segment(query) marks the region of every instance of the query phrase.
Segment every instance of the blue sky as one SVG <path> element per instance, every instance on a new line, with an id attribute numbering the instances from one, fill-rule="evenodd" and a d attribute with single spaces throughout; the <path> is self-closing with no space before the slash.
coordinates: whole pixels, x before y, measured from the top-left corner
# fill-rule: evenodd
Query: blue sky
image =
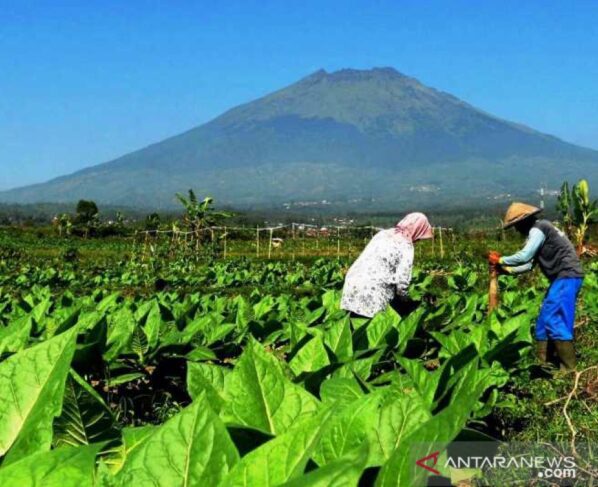
<path id="1" fill-rule="evenodd" d="M 598 149 L 598 2 L 545 0 L 431 1 L 246 0 L 242 1 L 124 1 L 0 0 L 0 189 L 38 182 L 111 159 L 203 123 L 229 108 L 268 93 L 321 68 L 330 71 L 346 67 L 363 68 L 389 65 L 431 86 L 446 91 L 500 117 L 520 122 L 569 141 Z"/>

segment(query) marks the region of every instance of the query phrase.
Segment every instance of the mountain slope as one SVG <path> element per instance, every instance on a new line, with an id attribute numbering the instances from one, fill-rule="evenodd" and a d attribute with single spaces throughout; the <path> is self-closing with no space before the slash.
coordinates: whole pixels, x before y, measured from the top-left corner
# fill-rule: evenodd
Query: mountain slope
<path id="1" fill-rule="evenodd" d="M 432 89 L 390 68 L 379 68 L 365 71 L 348 69 L 330 73 L 320 70 L 292 85 L 254 101 L 235 108 L 204 125 L 122 157 L 45 183 L 0 193 L 0 201 L 32 202 L 37 201 L 71 201 L 84 197 L 107 203 L 158 207 L 172 205 L 174 192 L 193 187 L 201 194 L 210 193 L 223 202 L 239 205 L 269 205 L 294 200 L 356 200 L 375 197 L 382 205 L 431 200 L 450 201 L 460 197 L 466 184 L 468 197 L 487 197 L 502 193 L 529 193 L 543 183 L 555 185 L 568 178 L 595 177 L 598 167 L 598 152 L 578 147 L 525 127 L 493 117 L 448 94 Z"/>

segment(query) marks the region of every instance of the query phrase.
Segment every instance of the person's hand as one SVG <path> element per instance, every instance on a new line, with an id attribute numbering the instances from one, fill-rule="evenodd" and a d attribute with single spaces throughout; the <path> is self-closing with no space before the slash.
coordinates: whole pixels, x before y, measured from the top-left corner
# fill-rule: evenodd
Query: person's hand
<path id="1" fill-rule="evenodd" d="M 488 255 L 488 261 L 490 265 L 496 266 L 500 264 L 500 262 L 501 256 L 499 252 L 495 251 L 490 251 Z"/>

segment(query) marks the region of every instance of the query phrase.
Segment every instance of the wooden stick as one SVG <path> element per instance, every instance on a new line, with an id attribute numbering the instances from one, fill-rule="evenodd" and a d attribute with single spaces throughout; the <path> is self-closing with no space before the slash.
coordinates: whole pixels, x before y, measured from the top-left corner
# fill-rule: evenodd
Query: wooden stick
<path id="1" fill-rule="evenodd" d="M 260 250 L 259 245 L 260 247 L 259 238 L 259 227 L 256 227 L 256 257 L 259 257 L 259 252 Z"/>
<path id="2" fill-rule="evenodd" d="M 498 307 L 499 303 L 498 275 L 498 270 L 496 266 L 492 265 L 490 266 L 489 275 L 490 279 L 489 288 L 488 313 L 490 314 Z"/>
<path id="3" fill-rule="evenodd" d="M 304 229 L 302 236 L 302 256 L 305 256 L 305 231 Z"/>

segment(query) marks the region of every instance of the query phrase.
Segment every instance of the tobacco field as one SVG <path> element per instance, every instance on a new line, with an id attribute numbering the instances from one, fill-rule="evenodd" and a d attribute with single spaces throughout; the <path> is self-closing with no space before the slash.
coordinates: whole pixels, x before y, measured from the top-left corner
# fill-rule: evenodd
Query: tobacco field
<path id="1" fill-rule="evenodd" d="M 428 471 L 414 468 L 413 444 L 427 442 L 446 446 L 455 440 L 515 439 L 572 440 L 559 398 L 571 391 L 572 377 L 551 378 L 534 362 L 533 326 L 547 283 L 539 274 L 522 278 L 500 276 L 501 306 L 488 317 L 487 267 L 483 259 L 417 259 L 410 298 L 422 304 L 399 315 L 392 308 L 370 320 L 351 318 L 339 306 L 343 277 L 350 261 L 344 258 L 285 261 L 237 258 L 207 262 L 184 259 L 93 259 L 83 262 L 54 257 L 31 257 L 7 246 L 0 255 L 0 485 L 5 486 L 305 486 L 401 486 L 425 484 Z M 579 371 L 598 362 L 598 262 L 585 261 L 586 276 L 577 319 Z M 579 393 L 566 411 L 575 423 L 575 441 L 597 441 L 596 373 L 580 377 Z"/>

